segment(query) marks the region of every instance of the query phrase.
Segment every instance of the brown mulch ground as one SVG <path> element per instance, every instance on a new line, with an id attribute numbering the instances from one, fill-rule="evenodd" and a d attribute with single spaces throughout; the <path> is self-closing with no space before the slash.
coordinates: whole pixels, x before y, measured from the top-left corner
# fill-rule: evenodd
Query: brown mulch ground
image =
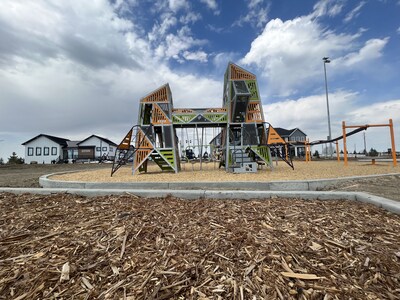
<path id="1" fill-rule="evenodd" d="M 15 195 L 2 193 L 0 197 L 0 299 L 271 299 L 400 299 L 400 217 L 370 205 L 343 201 L 313 201 L 278 199 L 245 201 L 219 200 L 141 199 L 131 195 L 88 198 L 64 194 L 46 196 L 36 195 Z"/>

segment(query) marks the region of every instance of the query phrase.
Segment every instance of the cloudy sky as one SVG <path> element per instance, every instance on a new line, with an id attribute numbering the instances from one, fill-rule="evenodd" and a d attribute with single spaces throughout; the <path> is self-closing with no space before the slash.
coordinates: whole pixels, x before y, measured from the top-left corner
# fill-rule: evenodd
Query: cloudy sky
<path id="1" fill-rule="evenodd" d="M 276 127 L 300 128 L 313 140 L 324 139 L 328 134 L 323 62 L 321 57 L 328 56 L 332 61 L 327 67 L 330 106 L 333 137 L 340 136 L 342 119 L 350 124 L 387 123 L 390 117 L 394 120 L 398 151 L 400 148 L 400 0 L 371 0 L 365 1 L 323 0 L 317 1 L 273 0 L 94 0 L 90 1 L 72 0 L 1 0 L 0 6 L 0 157 L 8 158 L 13 150 L 23 156 L 23 142 L 41 133 L 63 137 L 74 140 L 97 134 L 119 143 L 131 126 L 136 124 L 138 101 L 143 95 L 168 82 L 172 90 L 175 107 L 220 107 L 222 100 L 223 75 L 228 62 L 232 61 L 257 75 L 266 119 Z M 390 147 L 389 129 L 371 129 L 366 132 L 367 146 L 385 150 Z M 363 138 L 361 134 L 349 140 L 349 151 L 363 149 Z"/>

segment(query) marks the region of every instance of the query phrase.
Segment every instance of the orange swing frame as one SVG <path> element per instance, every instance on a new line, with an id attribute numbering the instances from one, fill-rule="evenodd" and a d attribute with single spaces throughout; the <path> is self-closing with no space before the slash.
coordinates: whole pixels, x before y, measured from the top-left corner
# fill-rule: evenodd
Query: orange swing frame
<path id="1" fill-rule="evenodd" d="M 357 125 L 346 125 L 344 120 L 343 122 L 342 120 L 343 140 L 344 164 L 346 166 L 348 166 L 347 152 L 346 137 L 346 129 L 349 128 L 364 128 L 366 129 L 370 127 L 389 127 L 390 131 L 391 139 L 391 146 L 392 146 L 391 150 L 393 162 L 393 167 L 397 167 L 397 162 L 395 145 L 394 132 L 393 123 L 392 119 L 389 119 L 389 123 L 387 124 L 377 124 Z"/>

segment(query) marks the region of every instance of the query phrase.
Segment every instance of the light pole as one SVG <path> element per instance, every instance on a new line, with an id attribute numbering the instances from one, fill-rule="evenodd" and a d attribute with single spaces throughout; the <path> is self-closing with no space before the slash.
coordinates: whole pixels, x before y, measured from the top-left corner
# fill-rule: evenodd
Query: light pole
<path id="1" fill-rule="evenodd" d="M 328 90 L 327 79 L 326 68 L 326 64 L 331 62 L 329 58 L 330 57 L 323 57 L 322 60 L 323 60 L 324 68 L 325 81 L 326 99 L 327 107 L 328 125 L 329 134 L 328 136 L 328 140 L 331 140 L 332 136 L 331 135 L 331 131 L 330 112 L 329 107 Z M 333 144 L 329 143 L 329 153 L 332 158 L 332 145 Z"/>

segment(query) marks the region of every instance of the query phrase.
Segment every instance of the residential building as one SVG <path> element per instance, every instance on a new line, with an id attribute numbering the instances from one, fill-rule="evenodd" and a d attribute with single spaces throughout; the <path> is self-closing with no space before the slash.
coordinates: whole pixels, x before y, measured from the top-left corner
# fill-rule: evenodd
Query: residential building
<path id="1" fill-rule="evenodd" d="M 44 134 L 39 134 L 39 135 L 23 143 L 25 147 L 25 163 L 29 164 L 33 163 L 48 164 L 52 163 L 82 160 L 114 159 L 117 146 L 118 145 L 108 139 L 96 135 L 92 135 L 81 141 L 72 141 L 68 139 Z"/>
<path id="2" fill-rule="evenodd" d="M 77 143 L 78 149 L 78 157 L 81 159 L 87 159 L 104 158 L 113 159 L 115 155 L 117 144 L 105 138 L 96 135 L 92 135 L 87 138 Z"/>
<path id="3" fill-rule="evenodd" d="M 282 128 L 277 127 L 273 129 L 277 130 L 276 131 L 286 142 L 290 144 L 289 150 L 292 157 L 301 157 L 305 156 L 305 148 L 304 144 L 307 139 L 307 135 L 301 130 L 298 128 L 291 129 L 289 130 Z"/>
<path id="4" fill-rule="evenodd" d="M 67 146 L 68 139 L 53 136 L 44 134 L 39 134 L 39 135 L 23 143 L 25 147 L 25 163 L 29 164 L 34 162 L 42 164 L 49 164 L 53 161 L 62 160 L 66 157 L 67 154 L 65 150 Z"/>

